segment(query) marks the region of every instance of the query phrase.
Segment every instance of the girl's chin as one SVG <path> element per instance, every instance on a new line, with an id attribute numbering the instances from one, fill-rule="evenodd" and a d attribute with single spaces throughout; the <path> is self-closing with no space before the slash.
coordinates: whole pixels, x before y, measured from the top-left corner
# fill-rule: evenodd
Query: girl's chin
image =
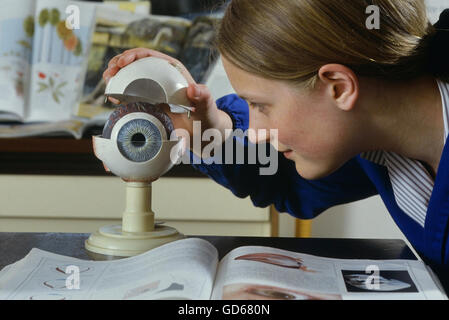
<path id="1" fill-rule="evenodd" d="M 297 173 L 303 178 L 307 180 L 315 180 L 322 179 L 327 177 L 339 169 L 336 167 L 329 167 L 325 166 L 319 167 L 316 163 L 309 165 L 304 165 L 304 163 L 301 164 L 296 161 L 295 160 L 295 165 Z"/>

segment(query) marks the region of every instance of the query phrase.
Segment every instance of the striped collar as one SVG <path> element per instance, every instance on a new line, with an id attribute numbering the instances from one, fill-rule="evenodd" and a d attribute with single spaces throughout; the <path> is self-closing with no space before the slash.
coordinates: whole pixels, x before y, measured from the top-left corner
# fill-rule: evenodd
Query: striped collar
<path id="1" fill-rule="evenodd" d="M 443 109 L 444 129 L 445 133 L 444 137 L 444 141 L 446 141 L 448 137 L 449 133 L 449 83 L 445 83 L 438 80 L 438 84 L 442 98 Z"/>

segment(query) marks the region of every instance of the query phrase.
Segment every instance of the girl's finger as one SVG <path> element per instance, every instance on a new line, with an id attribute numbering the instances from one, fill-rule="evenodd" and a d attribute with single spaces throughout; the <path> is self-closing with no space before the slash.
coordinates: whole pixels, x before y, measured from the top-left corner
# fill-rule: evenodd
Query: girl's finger
<path id="1" fill-rule="evenodd" d="M 110 97 L 108 97 L 108 100 L 112 102 L 114 104 L 118 104 L 116 105 L 120 104 L 120 101 L 114 98 Z"/>
<path id="2" fill-rule="evenodd" d="M 103 79 L 105 80 L 106 84 L 112 76 L 113 77 L 120 69 L 119 67 L 115 66 L 107 68 L 103 74 Z"/>
<path id="3" fill-rule="evenodd" d="M 195 110 L 192 112 L 206 110 L 212 103 L 213 105 L 213 99 L 211 94 L 209 90 L 206 85 L 190 84 L 187 90 L 187 96 Z"/>
<path id="4" fill-rule="evenodd" d="M 141 48 L 133 49 L 128 52 L 126 51 L 124 52 L 122 57 L 117 63 L 118 67 L 122 67 L 136 60 L 150 56 L 167 60 L 170 64 L 174 66 L 185 78 L 189 84 L 196 83 L 190 73 L 184 65 L 178 60 L 166 54 L 151 49 Z"/>
<path id="5" fill-rule="evenodd" d="M 116 56 L 115 56 L 109 61 L 108 66 L 109 68 L 111 65 L 115 65 L 122 55 L 120 54 Z"/>
<path id="6" fill-rule="evenodd" d="M 121 68 L 127 65 L 136 60 L 151 56 L 152 56 L 152 54 L 150 50 L 145 48 L 137 48 L 139 49 L 134 49 L 127 51 L 123 52 L 120 58 L 118 59 L 117 64 Z"/>

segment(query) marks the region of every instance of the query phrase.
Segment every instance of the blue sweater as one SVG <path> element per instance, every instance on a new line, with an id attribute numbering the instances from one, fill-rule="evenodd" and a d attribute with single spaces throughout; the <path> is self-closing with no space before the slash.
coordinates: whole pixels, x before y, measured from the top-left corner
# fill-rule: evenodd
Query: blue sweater
<path id="1" fill-rule="evenodd" d="M 330 207 L 359 200 L 376 195 L 380 195 L 393 219 L 416 250 L 425 261 L 449 271 L 448 221 L 449 217 L 449 143 L 446 143 L 429 205 L 424 229 L 399 208 L 396 202 L 386 167 L 375 164 L 358 156 L 348 162 L 341 168 L 331 175 L 323 179 L 311 181 L 305 180 L 297 173 L 294 163 L 282 156 L 278 157 L 279 166 L 276 174 L 269 176 L 259 175 L 260 165 L 218 164 L 193 164 L 194 167 L 233 192 L 237 196 L 243 198 L 250 197 L 254 205 L 258 207 L 266 207 L 273 204 L 279 212 L 285 212 L 302 219 L 312 219 Z M 233 120 L 234 129 L 248 130 L 249 114 L 247 103 L 235 95 L 229 95 L 217 100 L 218 108 L 228 113 Z M 248 147 L 247 139 L 240 141 L 234 138 L 239 143 L 243 143 Z M 191 153 L 191 162 L 196 157 Z"/>

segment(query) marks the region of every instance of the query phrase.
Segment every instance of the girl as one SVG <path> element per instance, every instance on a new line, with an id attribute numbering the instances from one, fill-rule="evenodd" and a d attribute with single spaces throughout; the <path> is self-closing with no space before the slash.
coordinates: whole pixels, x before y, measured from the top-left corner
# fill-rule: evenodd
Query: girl
<path id="1" fill-rule="evenodd" d="M 397 224 L 423 259 L 437 269 L 442 280 L 449 271 L 449 146 L 446 142 L 449 131 L 449 10 L 445 10 L 435 27 L 428 22 L 424 0 L 350 0 L 343 2 L 339 0 L 231 0 L 218 31 L 217 43 L 227 75 L 237 95 L 226 96 L 214 102 L 206 86 L 196 84 L 179 61 L 155 51 L 144 49 L 129 50 L 111 60 L 104 76 L 106 81 L 121 68 L 139 58 L 150 56 L 163 57 L 178 67 L 190 82 L 187 94 L 195 109 L 191 120 L 185 116 L 171 115 L 175 128 L 192 129 L 192 120 L 202 120 L 202 129 L 278 129 L 277 136 L 249 136 L 251 143 L 271 142 L 282 153 L 276 175 L 260 176 L 257 165 L 193 165 L 198 169 L 229 189 L 238 197 L 250 196 L 255 206 L 265 207 L 273 203 L 277 210 L 304 219 L 311 219 L 330 207 L 379 194 Z M 376 5 L 380 13 L 380 29 L 369 29 L 366 22 L 369 16 L 366 12 L 368 5 Z"/>

